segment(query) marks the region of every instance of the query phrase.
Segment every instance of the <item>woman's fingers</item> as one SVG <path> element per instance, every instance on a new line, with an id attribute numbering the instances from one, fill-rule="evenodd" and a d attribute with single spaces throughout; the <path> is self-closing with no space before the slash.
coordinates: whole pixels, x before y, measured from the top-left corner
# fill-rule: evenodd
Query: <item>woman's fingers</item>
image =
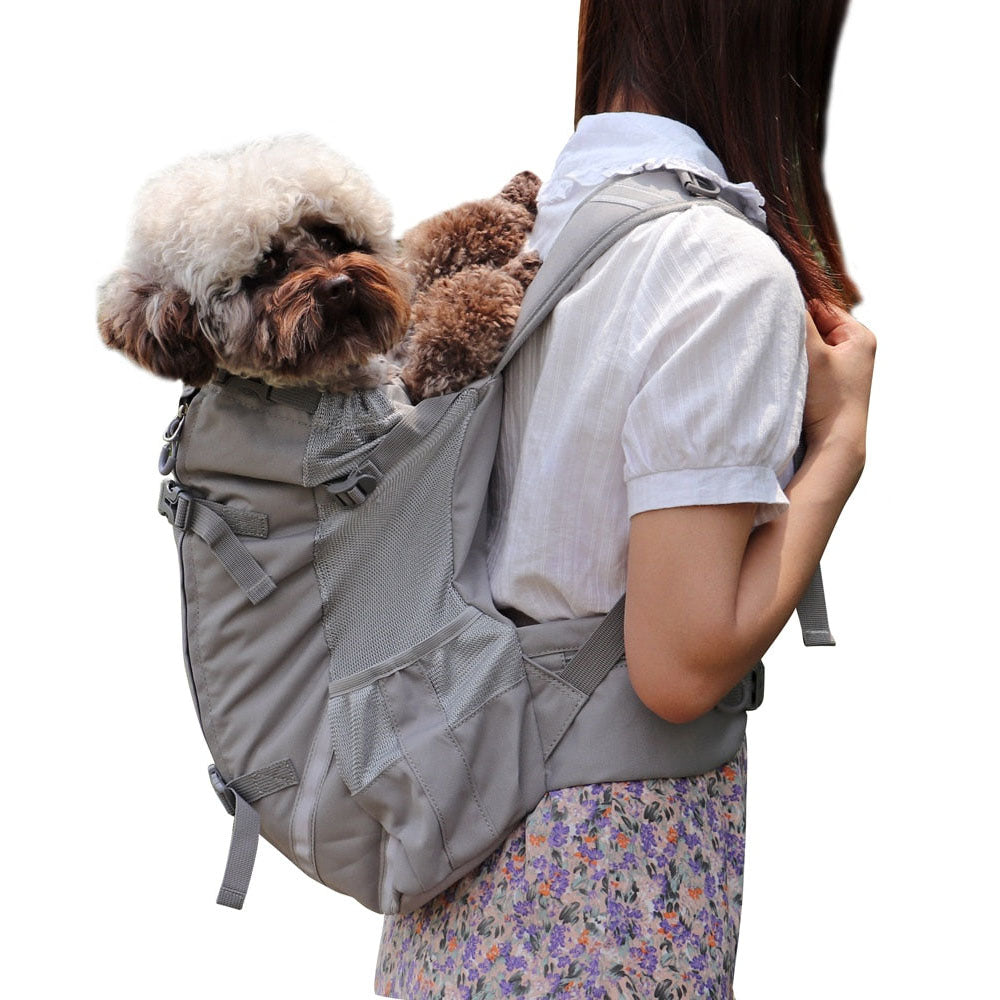
<path id="1" fill-rule="evenodd" d="M 806 316 L 807 335 L 806 346 L 809 369 L 804 416 L 804 426 L 809 442 L 814 443 L 827 435 L 858 439 L 863 447 L 875 352 L 875 338 L 872 332 L 839 307 L 813 300 Z"/>
<path id="2" fill-rule="evenodd" d="M 806 322 L 806 352 L 810 367 L 818 363 L 821 356 L 821 352 L 825 346 L 823 339 L 810 313 L 806 312 L 805 318 Z"/>
<path id="3" fill-rule="evenodd" d="M 834 304 L 818 299 L 813 299 L 808 302 L 808 313 L 814 321 L 820 336 L 828 346 L 835 346 L 849 340 L 857 340 L 862 345 L 870 348 L 873 354 L 875 349 L 875 336 L 869 329 L 855 319 L 849 312 Z"/>
<path id="4" fill-rule="evenodd" d="M 808 310 L 817 327 L 819 334 L 823 340 L 830 344 L 840 343 L 843 338 L 843 327 L 846 321 L 850 320 L 849 314 L 835 306 L 818 299 L 808 301 Z"/>

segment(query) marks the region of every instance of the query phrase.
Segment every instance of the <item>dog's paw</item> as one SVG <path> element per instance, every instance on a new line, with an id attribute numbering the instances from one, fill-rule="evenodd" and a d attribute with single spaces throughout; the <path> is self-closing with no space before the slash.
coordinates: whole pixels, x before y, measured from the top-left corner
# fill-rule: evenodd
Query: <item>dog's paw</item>
<path id="1" fill-rule="evenodd" d="M 492 373 L 516 324 L 524 290 L 518 279 L 500 269 L 481 266 L 464 270 L 453 276 L 440 279 L 415 304 L 411 331 L 407 343 L 407 358 L 403 371 L 403 379 L 412 398 L 416 400 L 455 391 Z"/>

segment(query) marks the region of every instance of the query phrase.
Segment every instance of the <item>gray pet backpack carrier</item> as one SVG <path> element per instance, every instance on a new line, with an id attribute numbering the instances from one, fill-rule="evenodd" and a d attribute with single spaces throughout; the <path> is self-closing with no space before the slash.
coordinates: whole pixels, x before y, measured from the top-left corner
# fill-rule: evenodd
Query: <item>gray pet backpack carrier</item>
<path id="1" fill-rule="evenodd" d="M 684 725 L 669 724 L 644 707 L 629 684 L 624 657 L 623 600 L 605 617 L 516 625 L 492 603 L 485 558 L 487 493 L 500 424 L 504 369 L 518 348 L 589 265 L 632 227 L 675 210 L 737 211 L 704 179 L 663 170 L 606 184 L 575 213 L 526 295 L 517 329 L 495 373 L 457 392 L 408 406 L 378 389 L 345 394 L 278 388 L 223 374 L 200 390 L 186 389 L 161 458 L 161 512 L 172 522 L 181 562 L 185 657 L 193 700 L 213 759 L 210 780 L 235 823 L 219 904 L 242 907 L 260 834 L 310 876 L 380 912 L 406 912 L 427 901 L 483 861 L 549 789 L 596 782 L 694 774 L 719 766 L 737 753 L 748 711 L 761 704 L 764 668 L 760 663 L 715 709 Z M 818 575 L 799 610 L 806 645 L 831 644 Z"/>

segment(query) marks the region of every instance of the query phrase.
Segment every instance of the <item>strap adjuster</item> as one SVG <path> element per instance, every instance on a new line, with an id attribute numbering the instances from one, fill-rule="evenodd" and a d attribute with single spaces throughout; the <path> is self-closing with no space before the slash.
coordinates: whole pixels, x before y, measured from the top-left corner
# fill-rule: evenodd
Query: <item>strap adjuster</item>
<path id="1" fill-rule="evenodd" d="M 236 805 L 236 798 L 234 793 L 222 777 L 216 766 L 213 763 L 208 769 L 210 780 L 213 788 L 226 810 L 231 816 L 235 815 Z"/>
<path id="2" fill-rule="evenodd" d="M 326 487 L 332 495 L 342 506 L 349 508 L 360 506 L 377 486 L 381 477 L 375 466 L 367 463 L 343 479 L 326 483 Z"/>
<path id="3" fill-rule="evenodd" d="M 693 196 L 698 197 L 717 198 L 721 192 L 721 187 L 715 182 L 703 176 L 688 171 L 678 170 L 677 175 L 686 191 Z"/>
<path id="4" fill-rule="evenodd" d="M 736 714 L 740 712 L 756 710 L 762 704 L 764 696 L 764 688 L 765 670 L 763 662 L 759 661 L 751 671 L 740 680 L 715 707 L 718 711 L 728 714 Z"/>

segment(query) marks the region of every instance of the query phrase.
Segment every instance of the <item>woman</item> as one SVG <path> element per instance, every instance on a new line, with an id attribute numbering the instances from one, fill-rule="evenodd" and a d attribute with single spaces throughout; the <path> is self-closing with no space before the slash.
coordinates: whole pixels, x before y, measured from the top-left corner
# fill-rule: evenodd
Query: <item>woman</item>
<path id="1" fill-rule="evenodd" d="M 862 471 L 875 338 L 845 312 L 859 297 L 845 271 L 821 170 L 827 96 L 846 0 L 584 0 L 581 7 L 576 130 L 541 193 L 533 243 L 544 257 L 575 206 L 606 178 L 673 165 L 714 180 L 747 220 L 716 210 L 673 214 L 638 227 L 592 266 L 509 368 L 489 565 L 496 604 L 536 621 L 605 613 L 625 590 L 627 667 L 634 689 L 647 707 L 674 724 L 710 711 L 765 652 L 791 614 Z M 377 992 L 414 1000 L 427 998 L 731 996 L 742 893 L 746 743 L 735 757 L 707 775 L 565 788 L 549 794 L 481 868 L 414 914 L 386 918 L 376 980 Z M 793 476 L 790 462 L 802 428 L 807 457 Z"/>

